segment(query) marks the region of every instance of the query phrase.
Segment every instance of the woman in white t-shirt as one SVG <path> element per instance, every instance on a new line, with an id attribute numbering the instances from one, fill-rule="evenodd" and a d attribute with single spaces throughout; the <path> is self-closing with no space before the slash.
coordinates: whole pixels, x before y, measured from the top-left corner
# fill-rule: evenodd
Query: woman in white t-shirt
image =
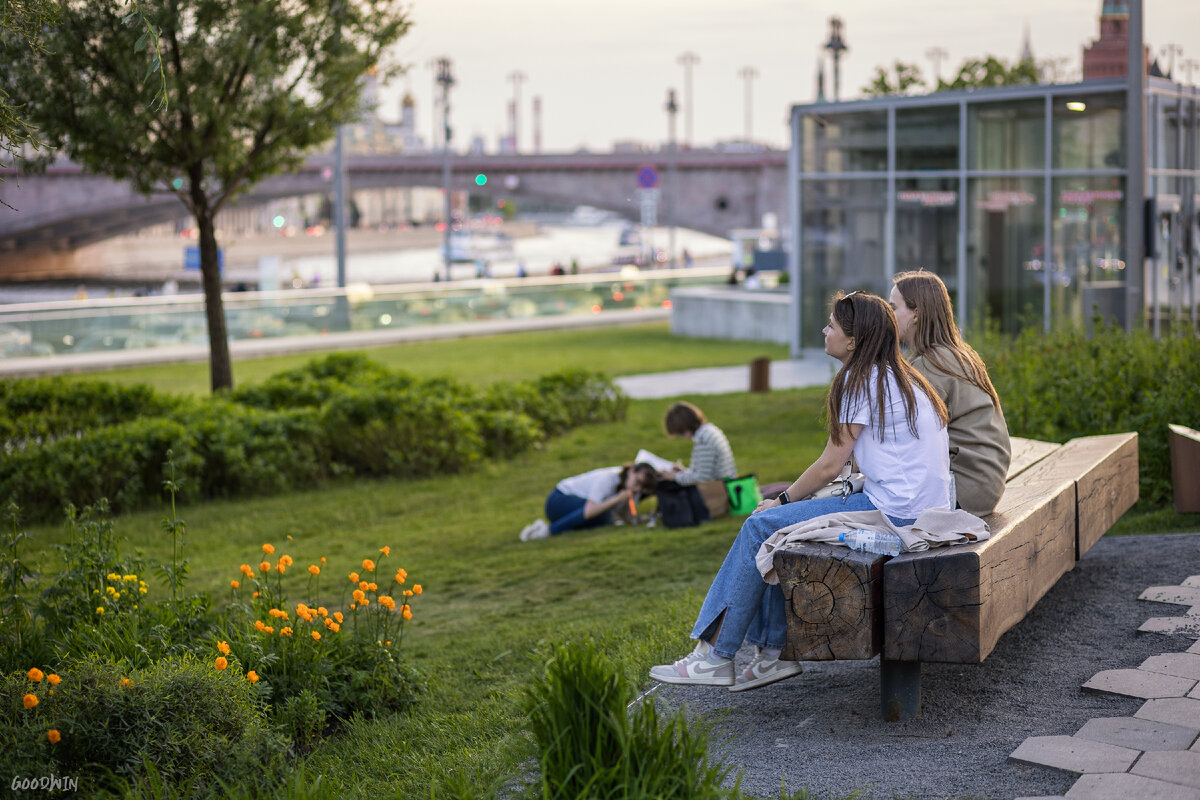
<path id="1" fill-rule="evenodd" d="M 573 530 L 596 527 L 608 524 L 612 521 L 612 512 L 642 495 L 653 493 L 657 485 L 657 472 L 650 464 L 640 464 L 599 468 L 561 480 L 546 498 L 544 510 L 549 523 L 539 517 L 519 534 L 522 541 L 543 538 Z"/>
<path id="2" fill-rule="evenodd" d="M 700 641 L 693 652 L 676 663 L 652 667 L 650 677 L 663 682 L 728 686 L 733 692 L 756 688 L 801 673 L 800 663 L 778 659 L 786 637 L 784 602 L 779 586 L 765 584 L 754 560 L 763 541 L 779 529 L 826 514 L 875 509 L 887 514 L 897 526 L 911 524 L 925 509 L 950 508 L 950 480 L 946 407 L 928 382 L 901 357 L 895 314 L 884 299 L 859 292 L 835 296 L 828 324 L 824 329 L 826 353 L 842 362 L 827 395 L 828 440 L 822 455 L 776 499 L 764 500 L 743 525 L 708 592 L 691 635 Z M 804 499 L 834 479 L 851 455 L 865 478 L 864 491 L 842 498 Z M 744 641 L 756 645 L 756 657 L 741 674 L 735 675 L 733 657 Z"/>

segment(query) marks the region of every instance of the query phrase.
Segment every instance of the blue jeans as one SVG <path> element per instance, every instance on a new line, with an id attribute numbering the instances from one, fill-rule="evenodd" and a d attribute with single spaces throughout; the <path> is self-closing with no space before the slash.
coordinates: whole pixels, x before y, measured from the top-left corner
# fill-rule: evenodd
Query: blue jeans
<path id="1" fill-rule="evenodd" d="M 556 488 L 548 495 L 544 508 L 545 515 L 549 521 L 551 535 L 557 535 L 572 530 L 586 529 L 606 525 L 611 521 L 611 512 L 605 512 L 589 519 L 584 518 L 584 508 L 587 502 L 586 498 L 565 494 Z"/>
<path id="2" fill-rule="evenodd" d="M 716 655 L 731 659 L 745 641 L 762 647 L 783 648 L 786 638 L 785 604 L 781 589 L 764 581 L 756 565 L 756 556 L 763 542 L 778 530 L 796 523 L 833 513 L 872 510 L 876 507 L 864 493 L 856 493 L 844 498 L 830 498 L 799 501 L 757 512 L 747 518 L 709 589 L 690 637 L 708 641 Z M 888 516 L 899 526 L 914 522 Z M 721 628 L 714 635 L 718 622 Z"/>

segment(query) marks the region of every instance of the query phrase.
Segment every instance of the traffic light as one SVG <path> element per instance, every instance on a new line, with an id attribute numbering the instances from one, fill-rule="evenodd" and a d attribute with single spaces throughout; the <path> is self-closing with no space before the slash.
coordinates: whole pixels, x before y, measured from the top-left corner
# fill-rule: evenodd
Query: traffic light
<path id="1" fill-rule="evenodd" d="M 486 185 L 488 179 L 486 174 L 480 173 L 475 176 L 475 181 L 476 185 L 481 187 Z"/>

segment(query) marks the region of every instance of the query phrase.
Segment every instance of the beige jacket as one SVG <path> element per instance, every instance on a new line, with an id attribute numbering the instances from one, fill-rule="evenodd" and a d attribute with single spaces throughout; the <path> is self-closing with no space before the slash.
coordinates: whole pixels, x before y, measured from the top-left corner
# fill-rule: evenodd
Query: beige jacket
<path id="1" fill-rule="evenodd" d="M 902 541 L 902 552 L 918 552 L 927 550 L 932 546 L 938 546 L 986 540 L 990 535 L 990 529 L 986 522 L 964 510 L 930 509 L 922 512 L 912 526 L 895 526 L 885 514 L 877 510 L 835 513 L 818 517 L 782 528 L 763 542 L 756 556 L 756 564 L 765 582 L 773 584 L 779 583 L 774 568 L 774 554 L 779 551 L 798 550 L 803 542 L 838 543 L 839 534 L 858 529 L 884 532 L 896 534 Z"/>
<path id="2" fill-rule="evenodd" d="M 995 407 L 989 394 L 966 380 L 952 353 L 938 347 L 939 360 L 954 369 L 953 373 L 945 372 L 932 365 L 925 355 L 913 357 L 910 363 L 928 380 L 947 407 L 949 414 L 947 429 L 950 447 L 951 470 L 954 474 L 957 504 L 974 515 L 985 516 L 993 511 L 1003 494 L 1011 455 L 1011 448 L 1007 426 L 1001 409 Z"/>

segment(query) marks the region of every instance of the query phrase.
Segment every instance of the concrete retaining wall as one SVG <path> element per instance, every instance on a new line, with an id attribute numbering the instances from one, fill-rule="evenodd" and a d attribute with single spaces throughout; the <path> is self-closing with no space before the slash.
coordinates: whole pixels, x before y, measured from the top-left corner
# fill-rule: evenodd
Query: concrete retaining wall
<path id="1" fill-rule="evenodd" d="M 671 293 L 671 330 L 673 334 L 688 337 L 767 342 L 785 345 L 789 343 L 790 297 L 786 291 L 761 291 L 729 286 L 676 287 Z"/>

